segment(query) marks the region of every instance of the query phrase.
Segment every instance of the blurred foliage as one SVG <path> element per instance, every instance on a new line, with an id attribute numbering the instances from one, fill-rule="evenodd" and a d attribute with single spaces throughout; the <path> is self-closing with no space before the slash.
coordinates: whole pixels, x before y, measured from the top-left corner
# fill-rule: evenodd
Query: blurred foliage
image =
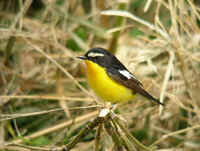
<path id="1" fill-rule="evenodd" d="M 86 52 L 89 48 L 98 46 L 106 48 L 117 56 L 143 83 L 145 88 L 158 98 L 163 91 L 165 104 L 164 109 L 150 103 L 142 98 L 137 98 L 133 101 L 120 104 L 115 113 L 126 120 L 126 125 L 132 135 L 145 145 L 151 145 L 157 141 L 158 149 L 196 151 L 200 149 L 199 101 L 200 81 L 200 37 L 199 33 L 200 21 L 200 6 L 199 1 L 180 0 L 162 1 L 132 0 L 124 2 L 103 0 L 99 1 L 85 0 L 73 0 L 69 1 L 63 0 L 34 0 L 30 1 L 18 0 L 1 0 L 0 5 L 0 128 L 0 150 L 14 150 L 6 148 L 3 144 L 16 143 L 31 146 L 43 146 L 49 148 L 54 145 L 61 146 L 71 141 L 96 115 L 91 116 L 92 113 L 99 109 L 92 97 L 87 94 L 90 90 L 84 76 L 85 68 L 76 57 Z M 97 130 L 92 130 L 81 139 L 81 143 L 75 146 L 74 150 L 92 150 Z M 112 151 L 114 144 L 104 128 L 101 133 L 101 148 Z M 121 12 L 110 15 L 102 15 L 101 12 L 106 10 L 117 10 Z M 62 111 L 47 111 L 61 107 Z M 64 66 L 65 74 L 61 69 L 58 65 Z M 124 12 L 130 13 L 128 17 Z M 135 16 L 139 20 L 133 19 Z"/>
<path id="2" fill-rule="evenodd" d="M 142 35 L 140 36 L 144 35 L 144 32 L 141 31 L 136 28 L 132 28 L 129 33 L 131 37 L 136 38 L 138 37 L 136 36 L 139 36 Z"/>
<path id="3" fill-rule="evenodd" d="M 78 27 L 80 28 L 77 28 L 74 32 L 77 36 L 85 42 L 87 42 L 88 37 L 88 33 L 87 29 L 83 27 Z M 72 39 L 68 39 L 66 42 L 66 47 L 72 50 L 73 51 L 81 51 L 81 49 L 77 43 L 76 41 L 71 38 Z"/>

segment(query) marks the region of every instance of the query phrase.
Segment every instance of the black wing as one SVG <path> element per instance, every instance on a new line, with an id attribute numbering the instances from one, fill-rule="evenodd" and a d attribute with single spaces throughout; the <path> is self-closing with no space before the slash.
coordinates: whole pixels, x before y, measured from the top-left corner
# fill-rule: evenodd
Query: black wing
<path id="1" fill-rule="evenodd" d="M 107 73 L 110 78 L 119 83 L 130 89 L 132 89 L 134 93 L 138 93 L 144 96 L 145 97 L 150 99 L 154 101 L 159 104 L 163 105 L 159 100 L 155 98 L 146 91 L 143 87 L 142 83 L 138 80 L 137 80 L 135 76 L 133 75 L 123 66 L 123 68 L 122 69 L 118 69 L 112 68 L 107 69 Z M 126 71 L 123 73 L 125 73 L 126 74 L 122 74 L 123 72 L 119 72 L 121 71 Z"/>

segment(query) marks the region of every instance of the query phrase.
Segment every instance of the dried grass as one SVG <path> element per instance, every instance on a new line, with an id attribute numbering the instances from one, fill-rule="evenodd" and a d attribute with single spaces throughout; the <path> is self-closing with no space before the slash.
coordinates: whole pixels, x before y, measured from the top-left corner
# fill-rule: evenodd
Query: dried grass
<path id="1" fill-rule="evenodd" d="M 62 5 L 56 0 L 48 1 L 42 1 L 42 10 L 32 10 L 33 1 L 23 1 L 18 0 L 18 8 L 13 1 L 1 2 L 0 21 L 0 30 L 1 34 L 0 41 L 0 114 L 0 150 L 33 150 L 35 145 L 44 147 L 35 150 L 49 150 L 51 145 L 58 146 L 65 144 L 87 121 L 93 119 L 97 114 L 98 107 L 97 100 L 87 87 L 84 76 L 84 69 L 80 62 L 75 57 L 87 51 L 89 47 L 99 46 L 108 48 L 114 32 L 120 32 L 117 45 L 117 56 L 144 84 L 145 88 L 165 103 L 164 107 L 151 104 L 143 98 L 121 104 L 119 104 L 118 111 L 122 117 L 126 119 L 130 132 L 142 142 L 147 145 L 158 145 L 158 151 L 200 150 L 199 112 L 200 102 L 200 35 L 199 21 L 200 17 L 200 9 L 198 1 L 182 0 L 155 1 L 149 0 L 138 6 L 139 11 L 131 12 L 130 4 L 135 2 L 124 2 L 127 7 L 123 10 L 119 9 L 120 2 L 104 0 L 100 5 L 92 1 L 90 14 L 84 8 L 84 4 L 79 1 L 60 1 Z M 94 142 L 94 134 L 92 131 L 89 144 L 86 137 L 83 142 L 77 145 L 73 150 L 92 150 Z M 66 47 L 66 40 L 73 40 L 82 51 L 75 51 L 70 47 Z M 113 145 L 105 143 L 111 139 L 104 132 L 104 149 L 113 150 Z M 132 26 L 144 33 L 134 38 L 130 37 Z M 126 22 L 116 26 L 115 18 L 121 16 Z M 26 140 L 28 147 L 21 144 L 25 139 L 34 139 L 33 143 Z M 86 31 L 77 34 L 77 30 L 82 28 Z M 66 112 L 55 112 L 55 108 L 61 109 Z M 154 18 L 148 18 L 149 12 L 153 13 Z M 18 146 L 12 147 L 13 142 Z M 15 140 L 19 136 L 24 138 Z"/>

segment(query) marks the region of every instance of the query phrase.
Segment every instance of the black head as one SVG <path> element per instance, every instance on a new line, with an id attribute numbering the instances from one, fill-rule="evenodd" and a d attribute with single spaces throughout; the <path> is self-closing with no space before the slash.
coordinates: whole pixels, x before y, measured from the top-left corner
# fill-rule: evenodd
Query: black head
<path id="1" fill-rule="evenodd" d="M 122 65 L 123 66 L 116 57 L 109 52 L 103 48 L 94 48 L 90 49 L 84 56 L 77 57 L 84 60 L 88 60 L 98 64 L 99 65 L 106 68 L 115 67 L 117 68 Z"/>

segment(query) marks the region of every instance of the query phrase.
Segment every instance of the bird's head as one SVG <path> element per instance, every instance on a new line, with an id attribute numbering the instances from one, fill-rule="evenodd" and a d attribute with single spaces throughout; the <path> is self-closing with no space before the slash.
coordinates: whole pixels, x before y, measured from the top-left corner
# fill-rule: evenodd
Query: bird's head
<path id="1" fill-rule="evenodd" d="M 106 67 L 111 65 L 114 57 L 115 60 L 115 57 L 113 55 L 103 48 L 93 48 L 91 49 L 83 56 L 79 56 L 78 58 L 83 60 L 90 61 L 99 65 L 103 67 Z"/>

